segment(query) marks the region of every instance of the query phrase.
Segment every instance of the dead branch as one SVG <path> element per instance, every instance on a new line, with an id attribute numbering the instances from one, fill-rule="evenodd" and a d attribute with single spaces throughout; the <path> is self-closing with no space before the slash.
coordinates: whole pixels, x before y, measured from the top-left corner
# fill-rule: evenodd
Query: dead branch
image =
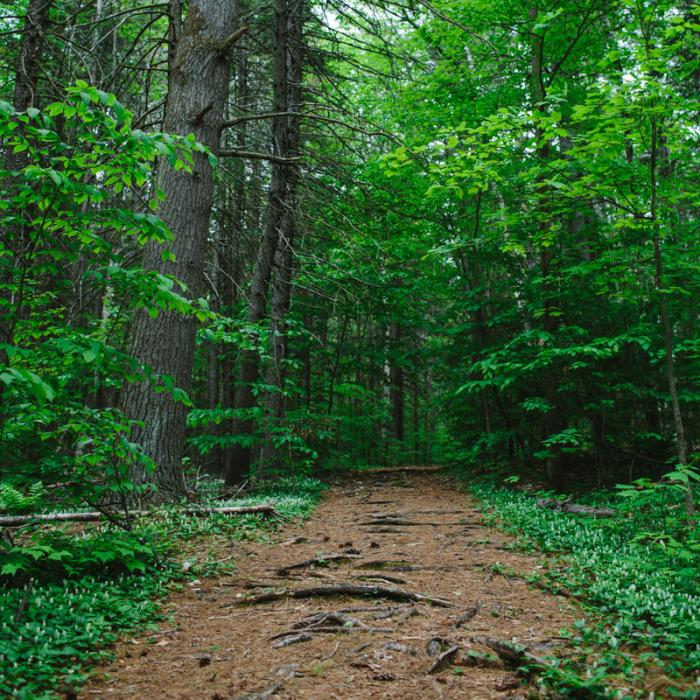
<path id="1" fill-rule="evenodd" d="M 557 511 L 581 515 L 586 515 L 594 517 L 612 517 L 617 515 L 617 511 L 609 508 L 599 507 L 595 507 L 563 501 L 559 501 L 555 499 L 536 499 L 536 505 L 542 507 Z"/>
<path id="2" fill-rule="evenodd" d="M 17 527 L 28 524 L 39 523 L 68 522 L 91 522 L 99 520 L 106 516 L 101 512 L 68 512 L 66 513 L 32 514 L 28 515 L 0 516 L 0 527 Z M 276 510 L 273 505 L 263 504 L 254 506 L 225 507 L 213 508 L 187 508 L 178 510 L 178 512 L 195 516 L 206 516 L 214 514 L 234 515 L 257 514 L 288 519 Z M 159 514 L 158 510 L 138 510 L 129 512 L 131 517 L 146 517 Z"/>
<path id="3" fill-rule="evenodd" d="M 300 634 L 288 635 L 284 636 L 281 640 L 272 645 L 274 649 L 275 648 L 280 648 L 303 642 L 310 641 L 313 639 L 313 635 L 306 633 L 298 633 Z"/>
<path id="4" fill-rule="evenodd" d="M 438 656 L 427 672 L 429 674 L 433 674 L 439 672 L 452 663 L 460 648 L 459 645 L 453 645 L 445 651 L 438 655 Z"/>
<path id="5" fill-rule="evenodd" d="M 446 600 L 404 590 L 379 586 L 348 584 L 338 584 L 293 590 L 287 589 L 264 593 L 239 600 L 226 604 L 222 607 L 233 605 L 266 603 L 289 598 L 298 599 L 313 597 L 322 597 L 339 595 L 377 597 L 406 601 L 425 602 L 441 607 L 453 607 L 452 603 Z"/>
<path id="6" fill-rule="evenodd" d="M 298 162 L 301 157 L 284 157 L 268 154 L 234 149 L 232 150 L 221 150 L 218 155 L 223 158 L 226 157 L 232 157 L 253 160 L 263 160 L 282 164 Z"/>
<path id="7" fill-rule="evenodd" d="M 469 608 L 463 613 L 456 618 L 454 625 L 456 627 L 460 627 L 470 620 L 476 616 L 481 606 L 478 601 L 474 606 Z"/>
<path id="8" fill-rule="evenodd" d="M 418 565 L 414 565 L 409 562 L 398 560 L 372 560 L 360 564 L 355 568 L 366 569 L 386 569 L 397 572 L 405 572 L 416 571 L 424 569 L 425 567 Z"/>
<path id="9" fill-rule="evenodd" d="M 354 579 L 361 580 L 380 580 L 391 583 L 398 584 L 405 584 L 408 582 L 406 580 L 398 577 L 395 577 L 382 574 L 367 574 L 363 575 L 352 576 Z"/>
<path id="10" fill-rule="evenodd" d="M 478 641 L 492 650 L 497 654 L 506 667 L 515 668 L 526 666 L 534 670 L 541 670 L 550 667 L 544 660 L 528 651 L 526 648 L 504 641 L 492 638 L 480 638 Z"/>

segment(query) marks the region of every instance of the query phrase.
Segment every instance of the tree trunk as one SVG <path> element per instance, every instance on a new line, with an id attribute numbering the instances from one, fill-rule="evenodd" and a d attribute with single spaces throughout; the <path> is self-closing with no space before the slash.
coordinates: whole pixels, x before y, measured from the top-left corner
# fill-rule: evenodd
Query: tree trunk
<path id="1" fill-rule="evenodd" d="M 552 336 L 557 332 L 559 324 L 558 318 L 553 314 L 552 299 L 554 293 L 551 280 L 554 255 L 552 246 L 543 246 L 540 250 L 539 260 L 542 283 L 543 323 L 543 330 Z M 544 37 L 533 30 L 531 52 L 531 95 L 533 111 L 541 116 L 545 114 L 544 101 L 546 97 L 543 60 L 544 48 Z M 560 432 L 565 423 L 559 403 L 557 374 L 555 367 L 547 367 L 543 373 L 544 391 L 545 398 L 550 407 L 544 417 L 544 438 L 549 437 Z M 556 451 L 548 457 L 546 464 L 546 474 L 548 481 L 556 486 L 561 485 L 563 478 L 563 466 L 560 453 Z M 535 131 L 538 160 L 543 164 L 549 160 L 551 147 L 550 141 L 544 141 L 542 127 L 536 124 Z M 540 203 L 540 218 L 539 228 L 544 239 L 551 225 L 544 204 Z M 542 181 L 546 177 L 541 174 L 538 178 L 537 191 L 543 198 L 548 188 Z M 533 24 L 537 21 L 539 14 L 537 6 L 530 9 L 530 19 Z"/>
<path id="2" fill-rule="evenodd" d="M 175 65 L 177 60 L 177 48 L 182 30 L 182 0 L 168 0 L 168 17 L 169 21 L 168 28 L 168 95 L 174 90 Z"/>
<path id="3" fill-rule="evenodd" d="M 405 409 L 404 384 L 404 373 L 403 369 L 396 359 L 395 355 L 398 351 L 401 341 L 401 328 L 397 323 L 392 322 L 389 328 L 390 348 L 394 355 L 390 360 L 389 370 L 390 400 L 392 411 L 392 428 L 393 436 L 398 442 L 403 442 L 405 431 L 404 419 Z"/>
<path id="4" fill-rule="evenodd" d="M 49 11 L 54 0 L 30 0 L 24 24 L 23 35 L 17 67 L 13 100 L 13 106 L 19 111 L 23 111 L 30 107 L 38 105 L 38 86 L 41 73 L 41 65 L 45 44 L 45 35 L 48 29 L 49 21 Z"/>
<path id="5" fill-rule="evenodd" d="M 31 107 L 35 107 L 39 104 L 38 88 L 41 72 L 41 65 L 45 44 L 45 33 L 48 29 L 50 8 L 53 0 L 31 0 L 25 18 L 21 46 L 16 68 L 13 98 L 13 107 L 18 111 L 25 111 Z M 0 256 L 0 288 L 6 297 L 13 298 L 12 286 L 17 271 L 23 264 L 17 260 L 18 251 L 24 250 L 24 232 L 21 224 L 3 232 L 3 244 L 16 252 L 13 256 Z M 14 344 L 14 327 L 22 311 L 20 303 L 14 305 L 11 301 L 9 308 L 3 303 L 0 308 L 0 343 L 6 343 L 10 345 Z M 12 149 L 6 149 L 3 155 L 7 171 L 17 171 L 28 165 L 27 152 L 14 153 Z M 5 384 L 0 385 L 0 428 L 2 425 L 2 408 L 4 401 Z M 7 364 L 8 358 L 5 350 L 0 347 L 0 366 Z"/>
<path id="6" fill-rule="evenodd" d="M 283 362 L 287 353 L 287 343 L 285 321 L 291 302 L 295 238 L 296 228 L 297 185 L 299 178 L 298 167 L 294 162 L 282 166 L 287 168 L 286 179 L 287 188 L 275 260 L 275 278 L 272 295 L 270 336 L 271 340 L 271 359 L 266 378 L 266 384 L 274 389 L 268 390 L 265 397 L 266 433 L 260 461 L 261 469 L 271 466 L 278 466 L 280 456 L 274 446 L 274 437 L 271 429 L 283 423 L 285 414 L 284 381 L 284 369 Z M 304 0 L 293 0 L 288 9 L 287 113 L 286 156 L 293 159 L 299 157 L 300 139 L 300 116 L 302 97 Z"/>
<path id="7" fill-rule="evenodd" d="M 247 319 L 250 324 L 258 324 L 266 315 L 269 288 L 273 263 L 285 212 L 285 201 L 287 186 L 287 166 L 281 162 L 272 162 L 269 201 L 264 230 L 257 254 L 250 292 Z M 253 385 L 258 381 L 260 359 L 256 349 L 243 352 L 238 378 L 235 402 L 235 408 L 238 415 L 234 422 L 233 431 L 242 442 L 233 448 L 225 479 L 228 486 L 243 480 L 249 472 L 252 460 L 251 446 L 253 422 L 249 414 L 255 403 Z M 284 157 L 288 153 L 287 142 L 288 82 L 287 59 L 288 35 L 288 11 L 287 0 L 274 0 L 274 15 L 273 100 L 272 111 L 275 115 L 272 126 L 273 154 Z"/>
<path id="8" fill-rule="evenodd" d="M 651 136 L 649 173 L 651 186 L 650 214 L 653 240 L 655 267 L 654 281 L 658 300 L 659 316 L 664 344 L 667 382 L 671 401 L 677 459 L 679 467 L 687 467 L 687 444 L 685 434 L 685 428 L 678 395 L 674 355 L 674 333 L 667 306 L 664 276 L 664 265 L 658 213 L 658 188 L 659 128 L 656 116 L 651 116 Z M 685 503 L 688 516 L 692 518 L 695 509 L 691 483 L 687 483 L 685 490 Z"/>
<path id="9" fill-rule="evenodd" d="M 193 133 L 198 140 L 217 154 L 228 89 L 230 66 L 229 51 L 235 23 L 234 7 L 226 0 L 192 0 L 178 45 L 172 77 L 172 89 L 168 96 L 165 118 L 165 131 L 177 134 Z M 199 295 L 203 275 L 204 259 L 214 188 L 213 170 L 205 155 L 196 154 L 192 172 L 177 171 L 164 159 L 159 172 L 159 186 L 167 196 L 158 213 L 174 235 L 174 240 L 168 247 L 175 253 L 175 260 L 165 262 L 162 257 L 163 245 L 151 244 L 146 245 L 144 265 L 147 269 L 173 275 L 186 284 L 191 296 Z M 132 477 L 135 482 L 155 485 L 158 489 L 157 500 L 175 500 L 184 494 L 185 486 L 182 467 L 187 411 L 186 404 L 174 400 L 168 393 L 156 393 L 146 381 L 127 386 L 122 397 L 122 408 L 129 418 L 139 422 L 133 430 L 133 438 L 156 464 L 155 473 L 147 473 L 141 465 L 134 467 Z M 171 312 L 162 312 L 154 319 L 142 311 L 136 315 L 131 332 L 131 352 L 138 361 L 158 373 L 170 375 L 178 388 L 190 393 L 197 320 Z"/>

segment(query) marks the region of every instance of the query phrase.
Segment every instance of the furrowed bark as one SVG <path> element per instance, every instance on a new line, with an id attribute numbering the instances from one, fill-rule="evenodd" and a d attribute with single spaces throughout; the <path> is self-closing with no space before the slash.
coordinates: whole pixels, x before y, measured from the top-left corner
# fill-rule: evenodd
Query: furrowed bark
<path id="1" fill-rule="evenodd" d="M 165 132 L 179 134 L 191 133 L 214 153 L 218 152 L 230 71 L 229 51 L 222 48 L 234 30 L 235 12 L 233 4 L 225 0 L 192 0 L 177 48 L 175 63 L 172 70 L 172 86 L 166 105 Z M 186 284 L 191 296 L 197 296 L 201 289 L 208 228 L 213 199 L 213 170 L 204 154 L 196 154 L 192 172 L 176 171 L 166 160 L 162 162 L 159 174 L 159 186 L 167 196 L 158 213 L 174 234 L 174 241 L 168 246 L 175 254 L 175 261 L 163 261 L 164 246 L 152 243 L 146 246 L 144 260 L 145 269 L 173 275 Z M 149 483 L 158 487 L 156 499 L 162 501 L 176 500 L 185 493 L 185 485 L 182 467 L 187 410 L 183 402 L 174 401 L 168 393 L 156 393 L 147 381 L 128 385 L 122 395 L 121 407 L 128 417 L 138 422 L 131 436 L 157 464 L 155 473 L 147 473 L 141 465 L 133 468 L 131 478 L 137 484 Z M 196 319 L 171 312 L 162 312 L 154 319 L 142 311 L 136 315 L 131 332 L 131 353 L 140 363 L 173 378 L 176 386 L 189 393 L 191 389 L 196 327 Z"/>

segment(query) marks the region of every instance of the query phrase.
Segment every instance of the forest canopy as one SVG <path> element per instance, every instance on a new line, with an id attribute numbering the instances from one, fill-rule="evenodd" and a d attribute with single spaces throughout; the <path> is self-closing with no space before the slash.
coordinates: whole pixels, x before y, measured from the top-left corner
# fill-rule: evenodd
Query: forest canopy
<path id="1" fill-rule="evenodd" d="M 233 484 L 247 476 L 314 470 L 318 465 L 447 461 L 527 469 L 555 487 L 574 482 L 606 485 L 674 472 L 689 480 L 697 436 L 698 339 L 697 334 L 698 4 L 691 2 L 558 2 L 545 8 L 530 2 L 346 3 L 279 0 L 272 6 L 204 1 L 145 4 L 123 0 L 32 0 L 2 5 L 2 247 L 0 251 L 3 478 L 13 484 L 78 482 L 77 499 L 127 484 L 161 501 L 182 498 L 196 469 Z"/>

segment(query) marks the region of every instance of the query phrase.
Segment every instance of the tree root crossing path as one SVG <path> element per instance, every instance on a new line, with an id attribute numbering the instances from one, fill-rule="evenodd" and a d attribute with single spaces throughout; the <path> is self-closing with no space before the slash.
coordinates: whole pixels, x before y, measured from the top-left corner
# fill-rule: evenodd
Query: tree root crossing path
<path id="1" fill-rule="evenodd" d="M 189 583 L 185 591 L 171 595 L 174 619 L 148 638 L 125 640 L 118 645 L 116 660 L 102 668 L 80 697 L 229 700 L 342 699 L 514 698 L 527 696 L 526 680 L 517 675 L 517 666 L 536 667 L 544 656 L 566 652 L 560 630 L 573 624 L 574 612 L 569 601 L 530 587 L 523 579 L 538 568 L 538 557 L 509 550 L 509 538 L 484 524 L 469 498 L 440 473 L 407 469 L 369 473 L 336 483 L 310 519 L 277 532 L 274 543 L 235 543 L 238 564 L 234 577 Z"/>

